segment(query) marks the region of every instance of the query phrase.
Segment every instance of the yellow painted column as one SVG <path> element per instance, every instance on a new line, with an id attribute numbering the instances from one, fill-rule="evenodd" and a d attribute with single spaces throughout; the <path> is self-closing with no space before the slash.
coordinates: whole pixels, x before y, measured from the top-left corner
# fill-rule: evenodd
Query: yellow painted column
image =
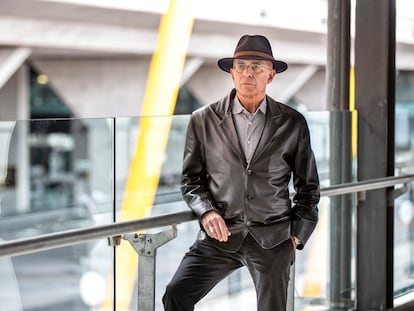
<path id="1" fill-rule="evenodd" d="M 131 163 L 120 212 L 119 221 L 141 218 L 150 216 L 152 207 L 157 189 L 170 129 L 171 122 L 179 89 L 179 85 L 185 61 L 188 44 L 191 35 L 193 23 L 192 8 L 192 0 L 170 0 L 168 12 L 162 16 L 159 29 L 159 36 L 156 48 L 151 61 L 146 90 L 143 101 L 135 152 Z M 116 311 L 129 310 L 137 278 L 138 264 L 138 256 L 130 244 L 124 241 L 117 247 L 116 264 Z M 112 295 L 108 295 L 108 300 L 102 305 L 101 310 L 112 310 Z"/>

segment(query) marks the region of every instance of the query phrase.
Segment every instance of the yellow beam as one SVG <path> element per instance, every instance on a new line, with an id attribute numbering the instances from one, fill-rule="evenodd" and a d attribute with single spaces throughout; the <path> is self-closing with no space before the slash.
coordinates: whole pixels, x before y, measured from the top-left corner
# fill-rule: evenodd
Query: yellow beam
<path id="1" fill-rule="evenodd" d="M 350 74 L 350 102 L 349 107 L 350 111 L 352 114 L 352 143 L 351 141 L 352 147 L 352 158 L 354 159 L 356 158 L 357 150 L 357 111 L 355 107 L 355 72 L 354 67 L 351 67 Z"/>
<path id="2" fill-rule="evenodd" d="M 151 61 L 147 84 L 141 111 L 141 115 L 135 153 L 131 162 L 129 174 L 126 185 L 119 218 L 120 221 L 150 216 L 158 184 L 170 129 L 172 113 L 173 114 L 178 93 L 180 80 L 185 61 L 188 44 L 191 35 L 193 23 L 192 10 L 192 0 L 171 0 L 167 13 L 162 16 L 159 28 L 159 34 L 157 46 Z M 120 311 L 129 310 L 138 271 L 138 259 L 136 253 L 128 243 L 124 242 L 117 247 L 116 270 L 116 309 Z M 101 310 L 112 310 L 112 295 L 108 295 L 108 299 L 102 306 Z"/>

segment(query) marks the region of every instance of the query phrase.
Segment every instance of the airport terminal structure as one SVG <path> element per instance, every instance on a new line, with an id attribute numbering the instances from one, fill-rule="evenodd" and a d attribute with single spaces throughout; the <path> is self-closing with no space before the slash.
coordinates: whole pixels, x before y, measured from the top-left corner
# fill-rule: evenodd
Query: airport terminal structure
<path id="1" fill-rule="evenodd" d="M 233 87 L 231 77 L 217 67 L 217 59 L 232 55 L 236 43 L 243 34 L 263 34 L 271 41 L 275 57 L 289 63 L 288 71 L 277 75 L 267 91 L 271 97 L 300 111 L 308 122 L 321 182 L 320 223 L 305 249 L 297 252 L 297 260 L 292 268 L 288 311 L 351 310 L 414 310 L 414 3 L 410 0 L 221 0 L 158 0 L 152 1 L 112 0 L 0 0 L 0 279 L 0 311 L 138 311 L 162 310 L 161 295 L 184 253 L 195 239 L 199 227 L 180 196 L 181 167 L 186 129 L 191 112 L 224 97 Z M 197 311 L 256 310 L 256 298 L 250 275 L 243 269 L 225 279 L 196 307 Z M 164 239 L 157 248 L 139 244 L 140 237 L 155 240 Z M 134 231 L 124 229 L 131 220 Z"/>

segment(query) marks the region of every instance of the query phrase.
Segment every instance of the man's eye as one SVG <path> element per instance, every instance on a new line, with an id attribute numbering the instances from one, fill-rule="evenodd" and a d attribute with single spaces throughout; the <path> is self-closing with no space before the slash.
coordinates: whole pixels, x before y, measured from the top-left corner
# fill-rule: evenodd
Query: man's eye
<path id="1" fill-rule="evenodd" d="M 257 71 L 260 70 L 260 65 L 254 64 L 252 65 L 251 66 L 251 67 L 253 71 Z"/>

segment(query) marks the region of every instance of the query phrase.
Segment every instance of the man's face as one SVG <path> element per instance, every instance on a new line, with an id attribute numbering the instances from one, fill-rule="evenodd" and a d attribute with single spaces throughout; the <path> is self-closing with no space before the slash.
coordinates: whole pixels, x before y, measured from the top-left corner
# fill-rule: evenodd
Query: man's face
<path id="1" fill-rule="evenodd" d="M 272 81 L 276 73 L 272 66 L 272 62 L 268 61 L 258 60 L 253 60 L 235 59 L 233 63 L 233 67 L 230 71 L 236 89 L 239 95 L 246 97 L 250 97 L 254 98 L 259 97 L 263 98 L 266 91 L 266 85 Z"/>

